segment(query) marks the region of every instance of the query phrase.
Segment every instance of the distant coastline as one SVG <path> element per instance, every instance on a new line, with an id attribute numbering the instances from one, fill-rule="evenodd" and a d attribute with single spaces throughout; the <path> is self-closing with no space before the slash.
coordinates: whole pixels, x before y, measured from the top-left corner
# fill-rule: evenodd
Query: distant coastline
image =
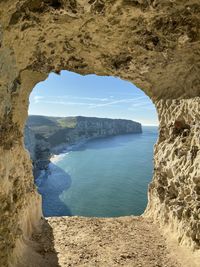
<path id="1" fill-rule="evenodd" d="M 33 115 L 28 117 L 27 123 L 25 127 L 25 146 L 29 152 L 33 163 L 34 175 L 36 177 L 41 170 L 47 170 L 50 162 L 57 160 L 57 156 L 61 154 L 66 153 L 71 150 L 82 145 L 88 141 L 94 139 L 119 135 L 129 134 L 142 133 L 142 125 L 135 121 L 120 119 L 97 118 L 91 117 L 84 117 L 80 116 L 76 117 L 50 117 Z"/>

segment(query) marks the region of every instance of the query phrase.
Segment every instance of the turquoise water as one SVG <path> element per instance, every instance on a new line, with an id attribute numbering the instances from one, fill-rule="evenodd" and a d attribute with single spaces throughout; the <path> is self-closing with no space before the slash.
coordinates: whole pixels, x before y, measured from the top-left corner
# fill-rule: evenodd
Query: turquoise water
<path id="1" fill-rule="evenodd" d="M 49 172 L 40 176 L 36 181 L 39 191 L 43 197 L 43 211 L 45 216 L 79 215 L 84 216 L 110 217 L 130 215 L 140 215 L 145 209 L 147 202 L 147 191 L 148 185 L 152 178 L 153 160 L 153 147 L 157 138 L 157 127 L 143 127 L 143 134 L 131 134 L 99 139 L 90 141 L 82 146 L 62 155 L 59 161 L 50 164 Z"/>

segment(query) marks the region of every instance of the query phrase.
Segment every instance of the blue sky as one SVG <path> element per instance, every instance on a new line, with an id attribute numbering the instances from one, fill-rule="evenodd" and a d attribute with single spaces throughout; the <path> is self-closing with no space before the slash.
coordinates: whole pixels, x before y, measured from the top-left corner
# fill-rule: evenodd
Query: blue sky
<path id="1" fill-rule="evenodd" d="M 155 107 L 151 101 L 142 90 L 139 89 L 131 83 L 114 77 L 109 77 L 92 75 L 82 76 L 81 75 L 66 71 L 62 71 L 60 76 L 53 73 L 52 72 L 46 80 L 36 85 L 30 96 L 29 114 L 53 116 L 76 116 L 78 115 L 99 117 L 120 118 L 129 119 L 141 122 L 144 125 L 158 125 L 157 113 Z"/>

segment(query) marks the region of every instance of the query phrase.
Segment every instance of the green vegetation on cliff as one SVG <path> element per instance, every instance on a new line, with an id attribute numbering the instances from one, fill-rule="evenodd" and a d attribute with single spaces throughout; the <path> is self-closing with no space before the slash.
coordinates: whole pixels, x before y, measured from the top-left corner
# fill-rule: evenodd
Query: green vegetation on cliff
<path id="1" fill-rule="evenodd" d="M 52 147 L 65 143 L 66 144 L 72 144 L 80 139 L 84 138 L 88 139 L 93 138 L 110 136 L 120 134 L 135 133 L 139 133 L 142 131 L 141 124 L 130 120 L 101 118 L 87 117 L 78 116 L 76 117 L 51 117 L 31 115 L 32 116 L 28 116 L 27 125 L 35 134 L 37 139 L 44 139 L 49 142 Z"/>

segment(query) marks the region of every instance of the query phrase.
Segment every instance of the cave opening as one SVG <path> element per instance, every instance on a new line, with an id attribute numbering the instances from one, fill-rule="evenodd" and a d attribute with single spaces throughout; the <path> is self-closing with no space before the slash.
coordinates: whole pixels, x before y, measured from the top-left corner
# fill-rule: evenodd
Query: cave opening
<path id="1" fill-rule="evenodd" d="M 34 264 L 26 252 L 30 250 L 31 236 L 35 229 L 41 221 L 41 199 L 34 187 L 31 162 L 23 146 L 23 132 L 28 106 L 28 95 L 37 82 L 44 80 L 50 71 L 59 72 L 62 68 L 84 74 L 114 75 L 133 82 L 147 93 L 156 105 L 159 116 L 159 138 L 154 151 L 154 176 L 149 192 L 148 208 L 143 218 L 149 226 L 149 217 L 155 225 L 155 231 L 147 231 L 138 224 L 139 244 L 143 241 L 143 250 L 134 251 L 136 242 L 132 226 L 129 236 L 134 238 L 121 247 L 123 252 L 135 252 L 131 254 L 117 253 L 123 266 L 125 259 L 130 259 L 128 265 L 132 266 L 131 260 L 140 263 L 136 255 L 147 259 L 145 266 L 155 266 L 159 263 L 168 266 L 176 266 L 156 256 L 163 255 L 163 246 L 152 238 L 159 228 L 166 234 L 185 247 L 199 250 L 200 244 L 199 217 L 199 199 L 200 155 L 199 132 L 200 119 L 199 54 L 199 1 L 166 1 L 75 1 L 51 0 L 17 1 L 0 1 L 1 24 L 0 31 L 0 53 L 1 63 L 0 94 L 1 100 L 0 104 L 1 186 L 1 224 L 0 261 L 2 266 L 13 265 L 27 257 L 27 265 L 44 266 L 49 264 Z M 110 258 L 110 247 L 106 245 L 111 243 L 108 236 L 118 237 L 121 242 L 127 235 L 127 226 L 136 225 L 130 221 L 123 226 L 125 235 L 119 235 L 118 228 L 112 226 L 113 232 L 107 231 L 106 242 L 102 245 L 103 253 L 99 255 L 100 265 L 112 266 L 116 264 L 116 251 L 122 252 L 116 247 L 120 242 L 115 242 L 113 261 L 104 261 Z M 96 265 L 96 253 L 101 249 L 99 245 L 85 263 L 83 258 L 79 265 Z M 70 247 L 64 245 L 56 253 L 65 266 L 63 255 L 67 255 Z M 79 228 L 75 237 L 79 241 L 84 230 Z M 179 254 L 174 246 L 173 251 L 178 258 L 188 254 L 184 252 Z M 194 266 L 199 266 L 199 260 L 193 265 L 193 255 L 187 262 Z M 150 235 L 147 240 L 140 237 L 142 232 Z M 68 229 L 59 233 L 69 238 Z M 85 248 L 80 241 L 80 247 L 74 246 L 76 255 L 79 248 Z M 43 250 L 38 249 L 43 259 L 46 245 Z M 76 218 L 67 217 L 66 220 L 71 219 L 77 224 Z M 105 235 L 100 227 L 98 233 Z M 52 104 L 52 111 L 57 110 Z M 119 219 L 113 220 L 118 225 Z M 55 234 L 54 222 L 52 230 Z M 145 257 L 147 251 L 150 257 Z M 74 261 L 70 264 L 74 267 Z"/>
<path id="2" fill-rule="evenodd" d="M 42 203 L 43 213 L 45 217 L 60 216 L 113 217 L 132 215 L 141 215 L 146 209 L 148 185 L 152 179 L 153 167 L 153 147 L 157 139 L 158 123 L 157 113 L 154 105 L 146 94 L 131 83 L 114 77 L 90 75 L 83 76 L 69 71 L 62 71 L 60 75 L 51 73 L 47 79 L 35 86 L 30 96 L 29 114 L 25 128 L 25 145 L 30 154 L 33 164 L 33 171 L 37 188 L 42 197 Z"/>

